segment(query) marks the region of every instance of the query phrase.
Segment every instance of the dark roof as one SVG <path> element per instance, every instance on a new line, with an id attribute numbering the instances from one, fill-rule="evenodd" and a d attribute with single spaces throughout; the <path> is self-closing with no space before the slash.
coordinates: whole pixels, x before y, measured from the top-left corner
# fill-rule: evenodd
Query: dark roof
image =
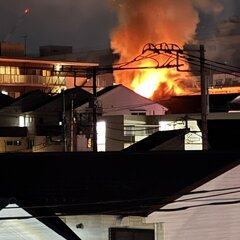
<path id="1" fill-rule="evenodd" d="M 92 94 L 86 91 L 80 87 L 78 87 L 74 88 L 68 89 L 58 94 L 53 97 L 47 102 L 43 105 L 38 108 L 38 109 L 42 108 L 40 107 L 48 109 L 48 111 L 62 111 L 63 102 L 63 93 L 65 96 L 65 106 L 66 110 L 70 110 L 71 108 L 71 103 L 73 98 L 74 105 L 73 107 L 75 108 L 87 102 L 91 99 L 92 95 Z"/>
<path id="2" fill-rule="evenodd" d="M 50 136 L 50 137 L 54 136 L 58 136 L 62 135 L 63 130 L 62 127 L 63 126 L 57 125 L 44 125 L 38 124 L 36 127 L 36 135 L 39 136 Z"/>
<path id="3" fill-rule="evenodd" d="M 8 105 L 9 105 L 14 102 L 14 98 L 11 97 L 7 95 L 0 93 L 0 108 L 2 108 Z"/>
<path id="4" fill-rule="evenodd" d="M 160 101 L 162 105 L 166 106 L 168 109 L 168 113 L 174 114 L 183 113 L 200 113 L 201 111 L 201 96 L 199 95 L 191 95 L 187 96 L 174 96 L 169 99 Z M 238 93 L 232 93 L 230 94 L 213 94 L 209 95 L 209 106 L 210 112 L 227 112 L 231 109 L 229 103 L 240 94 Z"/>
<path id="5" fill-rule="evenodd" d="M 129 147 L 122 150 L 123 151 L 146 151 L 155 150 L 159 147 L 164 143 L 174 138 L 180 138 L 181 141 L 184 142 L 184 135 L 185 135 L 187 130 L 185 129 L 178 129 L 180 130 L 163 131 L 159 131 L 130 146 Z M 170 147 L 172 147 L 173 143 L 172 142 Z M 177 150 L 181 150 L 179 149 L 174 149 Z M 180 145 L 183 146 L 184 144 Z"/>
<path id="6" fill-rule="evenodd" d="M 81 106 L 83 104 L 90 99 L 91 99 L 92 95 L 91 93 L 85 90 L 80 87 L 76 87 L 74 88 L 68 89 L 65 91 L 66 99 L 66 109 L 70 109 L 71 107 L 71 102 L 72 96 L 74 99 L 74 108 Z"/>
<path id="7" fill-rule="evenodd" d="M 27 135 L 27 127 L 0 127 L 0 137 L 26 137 Z"/>
<path id="8" fill-rule="evenodd" d="M 90 214 L 106 214 L 126 216 L 132 215 L 145 216 L 214 178 L 239 164 L 240 152 L 176 151 L 163 152 L 110 152 L 94 153 L 90 152 L 76 153 L 24 153 L 0 154 L 2 171 L 0 176 L 1 206 L 16 202 L 20 206 L 66 239 L 79 239 L 74 233 L 60 222 L 56 216 Z"/>
<path id="9" fill-rule="evenodd" d="M 13 106 L 19 107 L 19 110 L 21 110 L 21 112 L 26 112 L 31 111 L 36 108 L 44 104 L 51 99 L 51 96 L 50 96 L 46 93 L 40 90 L 35 90 L 24 94 L 17 98 L 15 100 L 11 105 L 11 107 L 15 107 Z"/>
<path id="10" fill-rule="evenodd" d="M 21 202 L 27 204 L 27 206 L 38 205 L 48 205 L 53 212 L 72 214 L 109 213 L 132 215 L 145 215 L 154 210 L 151 202 L 159 206 L 166 200 L 166 196 L 174 196 L 185 188 L 197 183 L 202 180 L 207 176 L 239 159 L 239 152 L 169 151 L 165 152 L 131 152 L 133 153 L 121 152 L 91 153 L 56 153 L 0 154 L 2 168 L 6 170 L 2 172 L 0 178 L 1 194 L 5 196 L 14 197 Z"/>

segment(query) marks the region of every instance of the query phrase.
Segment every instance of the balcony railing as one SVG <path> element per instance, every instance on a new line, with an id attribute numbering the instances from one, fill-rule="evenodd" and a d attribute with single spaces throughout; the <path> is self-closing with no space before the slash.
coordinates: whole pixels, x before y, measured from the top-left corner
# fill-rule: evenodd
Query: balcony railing
<path id="1" fill-rule="evenodd" d="M 65 77 L 59 76 L 47 76 L 29 75 L 14 75 L 0 74 L 0 84 L 3 85 L 45 85 L 50 87 L 51 86 L 61 86 L 65 85 Z"/>

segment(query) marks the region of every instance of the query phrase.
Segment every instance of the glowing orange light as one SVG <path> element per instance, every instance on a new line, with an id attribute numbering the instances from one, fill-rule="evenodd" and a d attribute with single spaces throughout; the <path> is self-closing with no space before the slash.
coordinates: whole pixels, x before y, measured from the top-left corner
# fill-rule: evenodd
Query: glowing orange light
<path id="1" fill-rule="evenodd" d="M 174 43 L 182 49 L 186 43 L 191 43 L 194 38 L 199 20 L 199 15 L 192 0 L 180 1 L 175 0 L 169 1 L 161 1 L 160 5 L 158 0 L 138 1 L 126 0 L 116 1 L 111 4 L 116 8 L 119 19 L 119 25 L 114 28 L 111 34 L 111 46 L 115 53 L 118 53 L 120 57 L 118 63 L 131 63 L 133 67 L 146 66 L 151 65 L 147 62 L 147 58 L 152 59 L 151 66 L 157 63 L 161 65 L 166 63 L 168 59 L 172 65 L 176 64 L 172 58 L 169 59 L 163 55 L 163 60 L 157 58 L 156 54 L 150 55 L 147 51 L 144 59 L 135 58 L 143 53 L 143 47 L 148 43 Z M 196 78 L 189 79 L 189 74 L 180 72 L 173 68 L 165 69 L 134 69 L 134 71 L 114 71 L 114 76 L 116 83 L 120 83 L 142 95 L 153 100 L 158 100 L 169 97 L 173 95 L 186 94 L 191 91 L 194 92 L 198 90 L 196 86 Z M 142 62 L 132 62 L 133 58 Z M 187 69 L 187 63 L 184 62 L 184 69 Z"/>
<path id="2" fill-rule="evenodd" d="M 134 78 L 130 85 L 133 90 L 137 93 L 147 98 L 153 98 L 154 94 L 159 96 L 166 95 L 178 95 L 184 92 L 184 89 L 179 86 L 178 85 L 174 78 L 174 76 L 179 76 L 179 75 L 175 69 L 171 69 L 164 68 L 160 69 L 150 69 L 140 70 L 136 73 Z M 152 66 L 152 62 L 146 62 L 146 61 L 139 67 L 148 66 Z"/>

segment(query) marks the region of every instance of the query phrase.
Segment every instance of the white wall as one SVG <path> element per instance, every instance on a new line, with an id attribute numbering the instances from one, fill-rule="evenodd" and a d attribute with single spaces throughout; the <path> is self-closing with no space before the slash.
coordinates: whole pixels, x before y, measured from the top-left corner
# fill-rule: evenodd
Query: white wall
<path id="1" fill-rule="evenodd" d="M 239 240 L 240 232 L 240 205 L 239 204 L 233 204 L 217 205 L 197 207 L 179 211 L 169 212 L 155 212 L 149 215 L 146 221 L 149 223 L 164 222 L 164 240 L 192 240 L 190 239 L 199 240 Z M 204 193 L 187 195 L 178 200 L 184 200 L 186 201 L 171 204 L 163 208 L 176 208 L 185 206 L 189 206 L 212 203 L 240 201 L 240 166 L 238 166 L 233 169 L 225 173 L 213 180 L 194 190 L 197 191 L 205 190 L 209 192 Z M 191 200 L 185 200 L 193 197 L 196 198 Z"/>
<path id="2" fill-rule="evenodd" d="M 132 112 L 145 110 L 146 111 L 146 115 L 164 115 L 167 110 L 167 108 L 166 108 L 160 104 L 152 101 L 139 95 L 131 90 L 121 85 L 119 85 L 110 91 L 98 97 L 97 99 L 99 106 L 101 106 L 103 110 L 103 115 L 131 115 Z M 88 107 L 88 103 L 87 103 L 76 109 L 79 112 L 85 112 Z"/>
<path id="3" fill-rule="evenodd" d="M 106 215 L 91 215 L 93 216 L 85 215 L 80 216 L 72 216 L 61 218 L 81 239 L 88 240 L 105 240 L 109 239 L 108 236 L 108 229 L 111 227 L 126 227 L 133 228 L 150 229 L 154 229 L 154 224 L 149 223 L 145 224 L 145 218 L 139 217 L 126 217 L 122 218 L 118 216 Z M 158 224 L 156 228 L 157 232 L 158 240 L 161 240 L 162 232 L 161 224 Z M 82 222 L 83 228 L 77 228 L 76 225 Z"/>
<path id="4" fill-rule="evenodd" d="M 104 112 L 106 112 L 106 115 L 127 115 L 131 114 L 132 110 L 146 110 L 146 115 L 164 115 L 167 109 L 165 108 L 161 105 L 141 96 L 137 94 L 131 90 L 121 85 L 111 91 L 107 94 L 100 96 L 98 99 L 104 108 Z"/>

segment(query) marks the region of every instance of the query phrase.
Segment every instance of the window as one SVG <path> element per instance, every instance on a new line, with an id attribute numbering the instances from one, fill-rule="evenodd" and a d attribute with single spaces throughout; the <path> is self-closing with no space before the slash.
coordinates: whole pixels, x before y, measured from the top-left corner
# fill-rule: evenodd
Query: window
<path id="1" fill-rule="evenodd" d="M 105 151 L 106 149 L 106 122 L 104 121 L 100 121 L 102 122 L 97 122 L 97 150 L 100 151 Z"/>
<path id="2" fill-rule="evenodd" d="M 6 141 L 6 145 L 11 146 L 21 146 L 21 141 L 20 140 L 16 140 L 14 141 Z"/>
<path id="3" fill-rule="evenodd" d="M 11 70 L 10 66 L 6 66 L 5 70 L 6 72 L 5 73 L 9 75 L 11 74 Z"/>
<path id="4" fill-rule="evenodd" d="M 51 76 L 51 71 L 47 70 L 43 70 L 42 72 L 42 76 L 47 77 L 47 76 Z"/>
<path id="5" fill-rule="evenodd" d="M 88 138 L 87 141 L 87 148 L 90 149 L 92 148 L 92 138 Z"/>
<path id="6" fill-rule="evenodd" d="M 133 115 L 146 115 L 146 110 L 142 109 L 137 109 L 135 110 L 130 110 L 132 116 Z"/>
<path id="7" fill-rule="evenodd" d="M 152 229 L 143 229 L 125 228 L 109 228 L 109 240 L 154 240 L 154 230 Z"/>
<path id="8" fill-rule="evenodd" d="M 0 74 L 5 74 L 5 67 L 4 66 L 0 66 Z"/>
<path id="9" fill-rule="evenodd" d="M 20 72 L 19 68 L 15 67 L 11 67 L 11 74 L 14 75 L 19 75 L 20 73 Z"/>
<path id="10" fill-rule="evenodd" d="M 131 115 L 146 115 L 146 112 L 138 112 L 134 111 L 136 112 L 131 112 Z"/>
<path id="11" fill-rule="evenodd" d="M 25 120 L 24 116 L 19 116 L 19 127 L 24 127 L 25 125 Z"/>

